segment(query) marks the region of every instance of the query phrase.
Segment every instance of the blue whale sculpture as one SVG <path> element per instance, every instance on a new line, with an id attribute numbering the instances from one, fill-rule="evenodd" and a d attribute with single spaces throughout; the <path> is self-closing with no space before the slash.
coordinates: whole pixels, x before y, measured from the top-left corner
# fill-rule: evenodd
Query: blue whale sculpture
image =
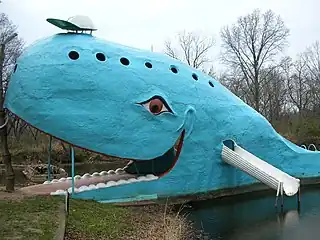
<path id="1" fill-rule="evenodd" d="M 10 112 L 41 131 L 78 147 L 95 152 L 130 160 L 124 168 L 79 176 L 75 177 L 75 198 L 92 199 L 99 201 L 120 201 L 136 199 L 149 199 L 203 193 L 226 188 L 233 188 L 257 182 L 256 179 L 222 161 L 221 156 L 224 141 L 231 139 L 258 157 L 278 168 L 296 177 L 315 177 L 320 175 L 320 154 L 297 146 L 278 134 L 264 117 L 245 103 L 212 77 L 164 54 L 141 50 L 106 41 L 85 33 L 60 33 L 38 41 L 26 48 L 18 60 L 6 93 L 4 106 Z M 38 194 L 47 194 L 68 189 L 71 183 L 69 177 L 25 188 L 25 192 L 32 192 Z"/>

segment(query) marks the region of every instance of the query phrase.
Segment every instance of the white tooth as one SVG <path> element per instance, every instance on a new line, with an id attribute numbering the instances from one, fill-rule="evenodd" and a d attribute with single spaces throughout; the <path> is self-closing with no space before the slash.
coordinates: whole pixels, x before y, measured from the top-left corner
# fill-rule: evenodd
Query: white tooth
<path id="1" fill-rule="evenodd" d="M 69 189 L 68 187 L 68 192 L 71 193 L 72 193 L 72 187 L 70 187 Z M 78 188 L 74 188 L 74 191 L 75 193 L 80 191 L 79 190 Z"/>
<path id="2" fill-rule="evenodd" d="M 96 186 L 94 184 L 90 184 L 89 187 L 89 189 L 96 189 Z"/>
<path id="3" fill-rule="evenodd" d="M 50 184 L 50 180 L 49 182 L 48 180 L 43 183 L 44 184 Z"/>
<path id="4" fill-rule="evenodd" d="M 152 174 L 148 174 L 147 176 L 146 174 L 146 178 L 149 180 L 153 180 L 158 179 L 158 177 Z"/>
<path id="5" fill-rule="evenodd" d="M 94 176 L 99 176 L 101 175 L 97 172 L 95 172 L 90 176 L 96 177 Z"/>
<path id="6" fill-rule="evenodd" d="M 54 192 L 49 193 L 51 194 L 49 195 L 65 195 L 66 193 L 66 191 L 62 190 L 58 190 Z"/>
<path id="7" fill-rule="evenodd" d="M 66 181 L 66 178 L 61 178 L 60 177 L 59 182 L 63 182 Z"/>
<path id="8" fill-rule="evenodd" d="M 129 183 L 138 182 L 138 180 L 134 178 L 131 178 L 127 180 Z"/>
<path id="9" fill-rule="evenodd" d="M 74 175 L 74 179 L 77 179 L 75 180 L 80 179 L 81 179 L 81 176 L 80 175 L 76 175 L 75 177 Z"/>
<path id="10" fill-rule="evenodd" d="M 148 180 L 145 176 L 141 176 L 137 178 L 139 182 L 140 181 L 147 181 Z"/>
<path id="11" fill-rule="evenodd" d="M 106 187 L 106 184 L 104 183 L 99 183 L 95 186 L 98 188 L 102 188 Z"/>
<path id="12" fill-rule="evenodd" d="M 80 192 L 84 191 L 89 190 L 88 186 L 84 185 L 79 188 L 79 192 Z"/>
<path id="13" fill-rule="evenodd" d="M 56 179 L 55 179 L 54 179 L 50 182 L 52 183 L 56 183 L 60 181 Z"/>
<path id="14" fill-rule="evenodd" d="M 86 173 L 80 178 L 90 178 L 92 176 L 88 173 Z"/>
<path id="15" fill-rule="evenodd" d="M 115 174 L 115 171 L 114 170 L 110 170 L 106 173 L 111 174 Z"/>
<path id="16" fill-rule="evenodd" d="M 106 187 L 116 186 L 118 184 L 114 181 L 109 181 L 108 183 L 107 181 Z"/>
<path id="17" fill-rule="evenodd" d="M 67 177 L 67 180 L 72 180 L 72 177 Z"/>
<path id="18" fill-rule="evenodd" d="M 116 169 L 115 173 L 117 174 L 121 174 L 126 172 L 121 168 L 117 168 L 119 169 Z"/>
<path id="19" fill-rule="evenodd" d="M 106 171 L 102 171 L 101 170 L 100 175 L 107 175 L 109 173 Z"/>
<path id="20" fill-rule="evenodd" d="M 129 182 L 125 180 L 122 179 L 118 181 L 117 182 L 118 185 L 124 184 L 128 184 Z"/>

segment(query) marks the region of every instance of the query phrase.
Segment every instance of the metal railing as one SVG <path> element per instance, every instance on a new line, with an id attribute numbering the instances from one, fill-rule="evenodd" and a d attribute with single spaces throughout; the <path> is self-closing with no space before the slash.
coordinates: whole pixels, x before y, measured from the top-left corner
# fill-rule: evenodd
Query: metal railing
<path id="1" fill-rule="evenodd" d="M 317 146 L 316 148 L 315 144 L 312 143 L 308 145 L 308 148 L 307 146 L 303 144 L 304 145 L 301 145 L 302 148 L 312 151 L 318 151 Z M 310 149 L 313 148 L 313 150 Z"/>

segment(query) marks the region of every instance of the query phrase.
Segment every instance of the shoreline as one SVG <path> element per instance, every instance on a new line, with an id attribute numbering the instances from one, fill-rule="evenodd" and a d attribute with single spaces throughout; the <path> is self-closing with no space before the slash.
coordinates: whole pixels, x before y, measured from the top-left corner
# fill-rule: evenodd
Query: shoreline
<path id="1" fill-rule="evenodd" d="M 94 201 L 86 200 L 72 199 L 71 209 L 77 212 L 81 210 L 84 218 L 89 216 L 90 221 L 96 221 L 90 215 L 93 209 L 96 209 L 95 217 L 99 216 L 101 210 L 105 211 L 105 215 L 111 214 L 106 211 L 118 211 L 116 209 L 112 210 L 112 206 L 117 207 L 123 207 L 124 211 L 132 213 L 130 220 L 132 225 L 139 229 L 139 231 L 133 231 L 134 235 L 132 239 L 137 236 L 142 237 L 141 239 L 150 239 L 159 240 L 163 238 L 164 231 L 168 235 L 173 235 L 170 239 L 177 240 L 198 239 L 203 234 L 201 229 L 196 229 L 191 221 L 183 214 L 180 211 L 184 205 L 188 205 L 192 207 L 192 202 L 197 202 L 207 200 L 219 200 L 230 197 L 245 195 L 250 199 L 253 195 L 273 193 L 276 195 L 276 191 L 261 183 L 253 183 L 253 184 L 231 189 L 222 189 L 195 195 L 188 195 L 181 197 L 172 197 L 168 199 L 163 197 L 157 200 L 151 201 L 145 201 L 126 203 L 120 203 L 102 204 Z M 320 177 L 315 177 L 311 178 L 301 178 L 301 189 L 316 188 L 320 188 Z M 77 216 L 73 216 L 73 224 L 67 224 L 66 229 L 66 239 L 76 239 L 72 237 L 74 230 L 80 231 L 78 236 L 82 235 L 82 227 L 77 225 L 75 222 L 80 221 Z M 22 202 L 24 197 L 19 195 L 19 187 L 17 187 L 15 192 L 4 194 L 8 197 L 3 196 L 2 200 L 6 200 L 14 199 Z M 118 215 L 117 221 L 121 220 L 121 214 Z M 85 233 L 90 235 L 88 228 Z M 141 219 L 136 223 L 137 217 Z M 25 195 L 26 199 L 30 197 Z M 87 239 L 85 237 L 79 239 Z"/>
<path id="2" fill-rule="evenodd" d="M 197 194 L 192 194 L 180 196 L 173 197 L 167 196 L 169 197 L 160 197 L 155 200 L 151 200 L 131 202 L 119 203 L 113 203 L 111 204 L 122 206 L 139 206 L 159 204 L 179 205 L 184 204 L 201 201 L 222 199 L 246 194 L 250 197 L 250 196 L 261 193 L 265 194 L 274 192 L 276 198 L 276 191 L 265 185 L 262 183 L 258 182 L 256 183 L 250 184 L 242 186 L 235 188 L 225 188 Z M 301 190 L 308 188 L 311 188 L 315 186 L 320 186 L 320 176 L 316 177 L 300 178 L 301 184 Z M 303 191 L 301 191 L 301 196 L 303 196 Z M 291 197 L 297 197 L 297 193 L 296 195 Z"/>

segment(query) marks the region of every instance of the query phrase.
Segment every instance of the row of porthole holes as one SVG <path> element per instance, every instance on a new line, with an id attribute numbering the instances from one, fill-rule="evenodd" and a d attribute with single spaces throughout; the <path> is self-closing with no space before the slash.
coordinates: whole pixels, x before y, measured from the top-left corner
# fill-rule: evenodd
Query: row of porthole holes
<path id="1" fill-rule="evenodd" d="M 75 51 L 70 51 L 68 55 L 70 59 L 75 60 L 77 60 L 79 57 L 79 53 Z M 105 61 L 106 59 L 105 55 L 102 53 L 96 53 L 96 58 L 100 61 Z M 124 65 L 126 66 L 130 64 L 130 61 L 126 58 L 122 57 L 121 59 L 120 57 L 120 62 Z M 178 73 L 178 71 L 176 67 L 175 66 L 171 66 L 170 69 L 174 74 Z M 152 68 L 152 64 L 150 62 L 146 62 L 145 65 L 148 68 Z M 198 80 L 198 76 L 194 73 L 193 72 L 192 77 L 193 79 L 197 81 Z M 209 85 L 212 87 L 214 87 L 213 83 L 210 81 L 209 80 Z"/>

